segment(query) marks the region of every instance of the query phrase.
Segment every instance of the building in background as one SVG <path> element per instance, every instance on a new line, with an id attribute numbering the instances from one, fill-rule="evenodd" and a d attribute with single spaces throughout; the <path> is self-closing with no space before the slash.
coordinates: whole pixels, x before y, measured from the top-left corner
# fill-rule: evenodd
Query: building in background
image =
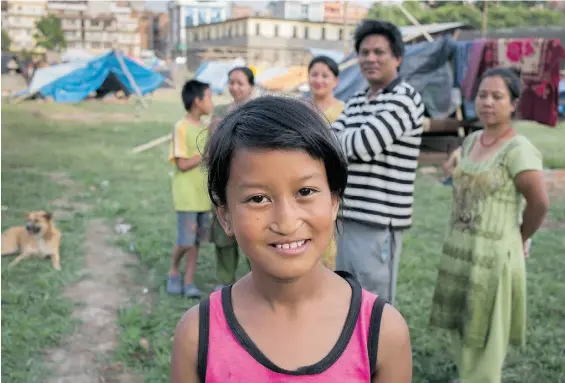
<path id="1" fill-rule="evenodd" d="M 232 3 L 231 6 L 231 13 L 230 18 L 235 19 L 237 19 L 247 17 L 251 17 L 256 15 L 256 12 L 253 7 L 247 6 L 242 6 L 235 4 L 237 3 Z"/>
<path id="2" fill-rule="evenodd" d="M 139 56 L 141 51 L 141 35 L 139 26 L 142 13 L 131 6 L 133 2 L 115 0 L 107 1 L 85 0 L 11 1 L 6 1 L 6 15 L 1 26 L 8 31 L 12 40 L 12 50 L 17 51 L 35 49 L 35 41 L 33 37 L 36 30 L 35 25 L 40 18 L 49 14 L 55 14 L 61 21 L 61 25 L 67 44 L 67 48 L 73 50 L 84 50 L 93 54 L 99 54 L 114 48 L 123 50 L 127 54 L 134 56 Z"/>
<path id="3" fill-rule="evenodd" d="M 227 60 L 241 57 L 250 62 L 265 62 L 271 65 L 279 65 L 284 66 L 305 64 L 310 57 L 309 48 L 329 49 L 342 51 L 345 49 L 344 40 L 346 32 L 343 23 L 332 23 L 270 18 L 254 16 L 237 19 L 232 19 L 217 23 L 187 27 L 186 34 L 188 48 L 186 52 L 187 64 L 190 69 L 196 69 L 202 60 Z M 353 30 L 353 23 L 349 29 Z"/>
<path id="4" fill-rule="evenodd" d="M 348 22 L 358 23 L 365 19 L 368 13 L 368 7 L 354 2 L 348 2 L 347 5 L 342 1 L 332 1 L 324 3 L 324 16 L 323 20 L 327 22 L 343 22 L 345 16 L 346 14 Z"/>
<path id="5" fill-rule="evenodd" d="M 167 42 L 169 29 L 168 14 L 145 11 L 141 13 L 139 26 L 141 41 L 141 49 L 153 51 L 159 58 L 165 58 L 168 51 L 168 46 Z"/>
<path id="6" fill-rule="evenodd" d="M 312 2 L 307 0 L 301 1 L 285 1 L 271 1 L 268 6 L 271 17 L 279 19 L 294 20 L 301 20 L 319 22 L 324 21 L 324 3 L 319 1 Z"/>
<path id="7" fill-rule="evenodd" d="M 167 5 L 168 9 L 169 23 L 169 51 L 171 56 L 175 57 L 184 55 L 187 49 L 186 28 L 213 23 L 222 22 L 230 18 L 231 2 L 227 1 L 184 0 L 177 0 L 175 1 L 169 1 Z"/>
<path id="8" fill-rule="evenodd" d="M 2 28 L 8 32 L 11 40 L 11 50 L 16 51 L 20 51 L 24 50 L 31 51 L 35 49 L 36 42 L 33 35 L 36 33 L 36 22 L 47 13 L 47 0 L 31 1 L 21 1 L 12 1 L 2 2 Z"/>

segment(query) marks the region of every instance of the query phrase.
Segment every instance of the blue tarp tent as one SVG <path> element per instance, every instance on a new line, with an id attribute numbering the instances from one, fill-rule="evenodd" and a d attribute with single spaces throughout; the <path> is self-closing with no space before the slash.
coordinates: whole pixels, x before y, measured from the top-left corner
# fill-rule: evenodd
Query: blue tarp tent
<path id="1" fill-rule="evenodd" d="M 83 60 L 57 65 L 51 67 L 38 69 L 34 75 L 29 87 L 23 94 L 29 97 L 39 94 L 44 97 L 49 97 L 59 103 L 73 103 L 80 102 L 93 92 L 102 95 L 112 91 L 122 90 L 128 94 L 137 94 L 137 89 L 142 96 L 152 92 L 161 86 L 165 79 L 163 76 L 137 63 L 118 52 L 113 51 L 103 55 L 95 57 L 89 60 Z"/>
<path id="2" fill-rule="evenodd" d="M 235 67 L 244 66 L 246 62 L 241 58 L 229 61 L 207 61 L 200 65 L 195 74 L 195 79 L 210 84 L 213 93 L 219 94 L 223 92 L 228 82 L 228 72 Z"/>

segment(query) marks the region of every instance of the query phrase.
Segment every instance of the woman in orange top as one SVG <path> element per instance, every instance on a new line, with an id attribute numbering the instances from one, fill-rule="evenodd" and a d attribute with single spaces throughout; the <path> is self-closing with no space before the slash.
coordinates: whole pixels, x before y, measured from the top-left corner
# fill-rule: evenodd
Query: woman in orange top
<path id="1" fill-rule="evenodd" d="M 331 123 L 338 119 L 344 108 L 344 104 L 341 100 L 336 99 L 333 92 L 338 83 L 339 75 L 339 68 L 337 63 L 332 59 L 326 56 L 317 56 L 309 62 L 308 71 L 308 82 L 313 103 L 317 108 L 326 118 Z M 322 261 L 325 266 L 333 270 L 335 268 L 336 248 L 335 238 L 333 238 L 328 247 L 322 256 Z"/>

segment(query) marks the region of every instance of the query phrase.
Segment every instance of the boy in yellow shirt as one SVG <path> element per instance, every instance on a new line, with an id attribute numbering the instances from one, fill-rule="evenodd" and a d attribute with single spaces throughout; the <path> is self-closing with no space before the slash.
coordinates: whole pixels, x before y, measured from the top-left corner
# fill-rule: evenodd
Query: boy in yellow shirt
<path id="1" fill-rule="evenodd" d="M 210 227 L 211 203 L 207 190 L 207 174 L 201 166 L 201 153 L 204 149 L 208 136 L 208 129 L 201 121 L 201 117 L 209 114 L 214 110 L 209 85 L 196 80 L 186 82 L 182 90 L 182 99 L 187 115 L 175 125 L 171 143 L 169 160 L 174 166 L 174 173 L 172 181 L 172 188 L 173 202 L 177 217 L 177 240 L 172 253 L 172 261 L 167 280 L 167 293 L 176 294 L 184 293 L 184 297 L 193 298 L 200 297 L 201 292 L 194 284 L 193 280 L 200 243 L 208 240 Z M 187 260 L 184 278 L 184 285 L 178 268 L 181 260 L 186 254 Z"/>

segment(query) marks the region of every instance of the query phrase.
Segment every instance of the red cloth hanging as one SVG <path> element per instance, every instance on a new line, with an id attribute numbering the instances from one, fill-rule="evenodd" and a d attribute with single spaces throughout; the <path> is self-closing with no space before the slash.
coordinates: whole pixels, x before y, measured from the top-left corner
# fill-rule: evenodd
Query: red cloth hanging
<path id="1" fill-rule="evenodd" d="M 512 67 L 519 70 L 522 82 L 522 94 L 518 107 L 518 115 L 521 119 L 535 121 L 552 127 L 556 125 L 558 118 L 557 114 L 560 60 L 565 56 L 565 52 L 558 39 L 546 39 L 533 38 L 529 39 L 507 39 L 489 40 L 485 43 L 482 62 L 478 72 L 480 77 L 486 70 L 496 67 Z"/>

